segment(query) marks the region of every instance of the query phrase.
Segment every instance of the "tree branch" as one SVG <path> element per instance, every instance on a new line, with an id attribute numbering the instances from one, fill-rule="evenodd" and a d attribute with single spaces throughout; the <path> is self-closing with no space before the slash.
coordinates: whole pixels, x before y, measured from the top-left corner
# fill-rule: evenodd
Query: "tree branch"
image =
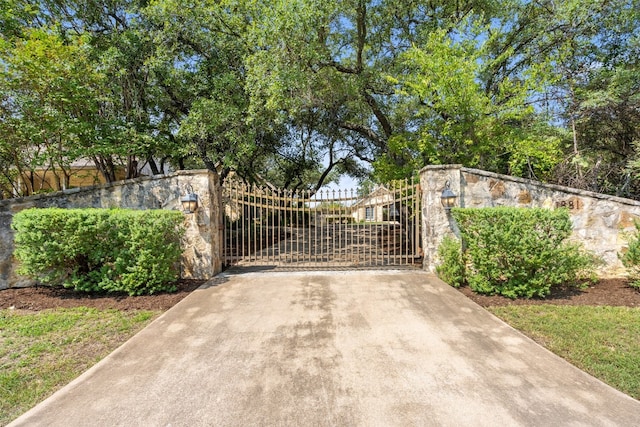
<path id="1" fill-rule="evenodd" d="M 332 67 L 338 71 L 342 73 L 349 74 L 353 74 L 355 75 L 360 74 L 361 70 L 358 70 L 358 69 L 345 66 L 334 60 L 331 61 L 323 62 L 318 63 L 320 67 Z"/>
<path id="2" fill-rule="evenodd" d="M 337 124 L 342 129 L 354 131 L 359 134 L 372 141 L 377 145 L 381 147 L 385 145 L 385 140 L 380 137 L 374 130 L 366 126 L 360 124 L 349 122 L 341 122 Z"/>
<path id="3" fill-rule="evenodd" d="M 368 105 L 369 105 L 380 124 L 386 137 L 389 138 L 392 134 L 392 127 L 388 119 L 379 106 L 377 102 L 373 96 L 369 93 L 363 90 L 363 95 Z"/>
<path id="4" fill-rule="evenodd" d="M 357 30 L 357 40 L 356 63 L 356 69 L 358 73 L 362 72 L 363 68 L 363 53 L 365 44 L 366 36 L 366 4 L 364 0 L 360 0 L 357 7 L 356 12 L 357 16 L 356 20 Z"/>

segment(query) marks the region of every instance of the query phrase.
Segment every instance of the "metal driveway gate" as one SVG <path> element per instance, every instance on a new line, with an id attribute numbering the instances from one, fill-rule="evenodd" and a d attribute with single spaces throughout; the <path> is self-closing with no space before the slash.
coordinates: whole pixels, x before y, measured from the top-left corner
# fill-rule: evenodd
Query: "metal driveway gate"
<path id="1" fill-rule="evenodd" d="M 353 190 L 324 190 L 314 194 L 306 191 L 294 192 L 279 189 L 250 186 L 228 179 L 223 187 L 224 218 L 225 266 L 238 265 L 246 266 L 267 265 L 286 267 L 359 267 L 421 265 L 422 253 L 420 246 L 420 189 L 417 183 L 405 181 L 377 187 L 369 192 Z"/>

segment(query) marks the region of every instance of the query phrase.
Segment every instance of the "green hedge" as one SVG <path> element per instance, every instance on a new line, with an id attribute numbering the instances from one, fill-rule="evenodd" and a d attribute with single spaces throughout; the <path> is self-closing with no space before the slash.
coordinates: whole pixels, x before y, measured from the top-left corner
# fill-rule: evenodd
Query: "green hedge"
<path id="1" fill-rule="evenodd" d="M 553 286 L 562 285 L 579 286 L 592 276 L 595 258 L 582 249 L 580 245 L 568 241 L 572 228 L 568 210 L 556 209 L 498 207 L 494 208 L 453 209 L 452 214 L 458 225 L 465 249 L 456 260 L 456 249 L 451 242 L 445 242 L 440 252 L 444 260 L 440 270 L 453 276 L 458 283 L 465 281 L 476 292 L 486 294 L 500 294 L 511 298 L 524 297 L 545 297 Z"/>
<path id="2" fill-rule="evenodd" d="M 636 232 L 628 236 L 628 249 L 626 252 L 617 254 L 620 260 L 621 260 L 627 271 L 630 281 L 629 285 L 640 290 L 640 222 L 635 221 Z"/>
<path id="3" fill-rule="evenodd" d="M 446 235 L 438 248 L 438 255 L 441 261 L 440 265 L 436 266 L 436 272 L 441 279 L 454 287 L 459 287 L 465 283 L 465 265 L 460 241 L 454 237 Z"/>
<path id="4" fill-rule="evenodd" d="M 180 238 L 184 232 L 182 225 L 183 215 L 177 211 L 155 210 L 89 209 L 70 209 L 48 208 L 23 210 L 14 216 L 12 226 L 15 231 L 15 256 L 21 264 L 18 272 L 48 285 L 67 287 L 82 291 L 126 292 L 130 295 L 150 294 L 162 291 L 175 291 L 174 283 L 179 276 Z"/>

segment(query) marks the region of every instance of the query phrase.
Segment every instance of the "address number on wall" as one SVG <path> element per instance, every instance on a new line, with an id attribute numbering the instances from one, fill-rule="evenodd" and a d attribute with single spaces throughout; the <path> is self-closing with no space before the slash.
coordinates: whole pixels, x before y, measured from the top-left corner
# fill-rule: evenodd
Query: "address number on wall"
<path id="1" fill-rule="evenodd" d="M 556 206 L 556 208 L 567 208 L 570 210 L 578 210 L 582 209 L 582 201 L 579 199 L 575 198 L 575 199 L 564 200 L 558 201 L 555 202 Z"/>

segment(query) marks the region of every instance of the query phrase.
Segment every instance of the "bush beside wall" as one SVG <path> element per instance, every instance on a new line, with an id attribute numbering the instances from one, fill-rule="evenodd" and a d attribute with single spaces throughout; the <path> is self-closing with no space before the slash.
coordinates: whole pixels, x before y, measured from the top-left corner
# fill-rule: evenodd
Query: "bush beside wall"
<path id="1" fill-rule="evenodd" d="M 125 292 L 131 295 L 149 294 L 175 290 L 174 284 L 179 276 L 180 239 L 184 232 L 182 225 L 183 215 L 179 211 L 156 210 L 88 209 L 70 209 L 49 208 L 45 209 L 27 209 L 16 214 L 13 219 L 12 227 L 15 231 L 15 255 L 20 264 L 18 272 L 47 285 L 67 287 L 82 291 Z"/>
<path id="2" fill-rule="evenodd" d="M 454 237 L 449 235 L 444 237 L 438 249 L 438 255 L 441 261 L 441 262 L 436 268 L 436 272 L 439 278 L 456 288 L 459 287 L 465 283 L 465 264 L 463 259 L 461 242 Z"/>
<path id="3" fill-rule="evenodd" d="M 442 270 L 453 276 L 460 283 L 460 275 L 475 292 L 486 294 L 500 294 L 511 298 L 524 297 L 545 297 L 553 286 L 562 285 L 580 286 L 590 276 L 594 263 L 594 258 L 575 243 L 568 241 L 572 227 L 568 212 L 563 209 L 552 210 L 536 208 L 497 207 L 493 208 L 452 209 L 452 215 L 459 227 L 464 249 L 457 260 L 455 247 L 450 242 L 440 248 L 444 259 Z"/>
<path id="4" fill-rule="evenodd" d="M 640 222 L 635 221 L 635 232 L 629 235 L 628 240 L 628 247 L 627 251 L 623 253 L 619 253 L 619 257 L 626 269 L 630 280 L 630 285 L 635 288 L 640 289 Z"/>

